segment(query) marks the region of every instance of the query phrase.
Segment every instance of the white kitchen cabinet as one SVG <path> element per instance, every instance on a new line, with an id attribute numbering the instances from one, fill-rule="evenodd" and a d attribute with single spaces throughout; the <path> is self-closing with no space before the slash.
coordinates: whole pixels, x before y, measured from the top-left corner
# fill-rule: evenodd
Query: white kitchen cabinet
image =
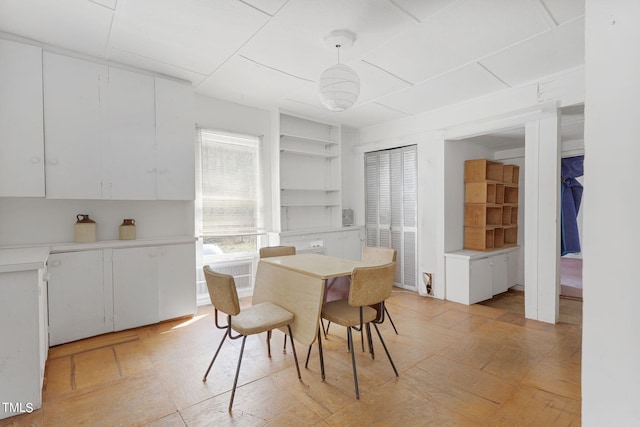
<path id="1" fill-rule="evenodd" d="M 51 346 L 104 333 L 132 328 L 178 317 L 193 315 L 196 311 L 195 246 L 192 238 L 173 239 L 149 240 L 98 242 L 91 244 L 76 244 L 53 247 L 49 260 L 50 277 L 49 314 Z"/>
<path id="2" fill-rule="evenodd" d="M 180 83 L 156 77 L 155 82 L 156 145 L 157 175 L 157 198 L 164 200 L 195 200 L 195 133 L 193 95 L 193 91 L 190 85 Z"/>
<path id="3" fill-rule="evenodd" d="M 51 254 L 48 261 L 49 273 L 49 303 L 50 345 L 56 345 L 113 331 L 113 303 L 111 283 L 105 280 L 105 261 L 102 249 L 87 251 Z M 111 268 L 107 258 L 107 268 Z"/>
<path id="4" fill-rule="evenodd" d="M 0 103 L 0 193 L 0 197 L 44 197 L 45 192 L 42 87 L 42 53 L 40 48 L 0 39 Z"/>
<path id="5" fill-rule="evenodd" d="M 45 366 L 48 353 L 47 319 L 46 302 L 47 294 L 46 273 L 46 260 L 49 248 L 29 248 L 27 249 L 8 249 L 0 250 L 0 323 L 3 327 L 0 331 L 0 401 L 5 405 L 0 412 L 1 419 L 40 408 L 42 403 L 42 390 Z"/>
<path id="6" fill-rule="evenodd" d="M 56 54 L 45 52 L 43 66 L 45 135 L 46 139 L 46 197 L 61 199 L 172 200 L 193 200 L 195 193 L 195 148 L 193 114 L 193 92 L 191 86 L 130 71 Z"/>
<path id="7" fill-rule="evenodd" d="M 159 315 L 161 321 L 187 315 L 195 314 L 196 308 L 196 295 L 195 246 L 190 244 L 158 246 L 158 254 L 156 258 L 158 265 Z"/>
<path id="8" fill-rule="evenodd" d="M 123 200 L 152 200 L 156 198 L 155 116 L 154 77 L 115 68 L 109 66 L 106 105 L 108 116 L 107 126 L 108 136 L 107 146 L 103 148 L 104 157 L 103 162 L 109 184 L 108 191 L 104 192 L 102 197 Z"/>
<path id="9" fill-rule="evenodd" d="M 463 250 L 445 254 L 446 293 L 445 299 L 469 305 L 489 299 L 494 295 L 507 291 L 510 287 L 514 286 L 517 275 L 517 256 L 519 248 L 515 247 L 498 251 L 486 252 Z"/>
<path id="10" fill-rule="evenodd" d="M 136 248 L 113 249 L 113 302 L 114 330 L 117 331 L 159 322 L 159 303 L 157 247 L 140 247 Z"/>
<path id="11" fill-rule="evenodd" d="M 103 184 L 108 185 L 103 178 L 103 141 L 106 137 L 106 110 L 102 104 L 107 95 L 106 90 L 108 74 L 108 66 L 52 53 L 43 52 L 44 109 L 46 170 L 46 198 L 77 199 L 99 199 L 103 197 Z"/>

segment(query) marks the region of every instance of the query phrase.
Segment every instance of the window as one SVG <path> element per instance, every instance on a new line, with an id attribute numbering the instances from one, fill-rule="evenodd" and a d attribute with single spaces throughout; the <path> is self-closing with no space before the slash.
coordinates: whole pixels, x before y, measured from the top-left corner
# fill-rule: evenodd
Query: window
<path id="1" fill-rule="evenodd" d="M 257 252 L 257 236 L 263 232 L 262 178 L 260 161 L 261 143 L 260 137 L 226 133 L 207 129 L 199 129 L 199 133 L 201 151 L 200 172 L 200 188 L 198 196 L 197 211 L 201 218 L 196 221 L 200 226 L 200 235 L 203 241 L 203 255 L 253 253 Z"/>

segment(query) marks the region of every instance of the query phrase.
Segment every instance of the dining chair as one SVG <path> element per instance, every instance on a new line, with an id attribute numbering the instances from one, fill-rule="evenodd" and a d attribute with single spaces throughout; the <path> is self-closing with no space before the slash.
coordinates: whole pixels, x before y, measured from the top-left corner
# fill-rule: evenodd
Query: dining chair
<path id="1" fill-rule="evenodd" d="M 361 256 L 361 261 L 370 264 L 385 264 L 391 262 L 396 262 L 397 252 L 395 249 L 386 247 L 375 247 L 363 246 Z M 384 314 L 388 317 L 396 335 L 399 333 L 385 305 L 375 307 L 377 310 L 382 309 L 383 311 L 378 313 L 378 318 L 384 320 Z"/>
<path id="2" fill-rule="evenodd" d="M 264 258 L 284 256 L 295 255 L 296 253 L 296 246 L 270 246 L 268 247 L 263 247 L 259 249 L 260 258 Z M 272 331 L 270 329 L 267 333 L 267 340 L 268 354 L 271 358 L 270 340 L 272 335 Z M 283 353 L 286 353 L 287 335 L 284 335 L 283 348 Z"/>
<path id="3" fill-rule="evenodd" d="M 378 265 L 385 264 L 396 261 L 397 253 L 396 249 L 385 247 L 380 247 L 362 246 L 361 261 L 369 264 Z M 381 305 L 375 305 L 379 320 L 384 321 L 384 314 L 388 317 L 396 335 L 399 333 L 386 307 Z M 348 298 L 348 286 L 343 286 L 341 282 L 337 282 L 338 287 L 334 285 L 333 294 L 338 296 L 333 296 L 332 299 Z M 323 328 L 325 339 L 330 325 L 330 321 L 327 325 L 326 330 Z M 361 332 L 361 337 L 363 352 L 364 350 L 364 339 Z M 335 278 L 338 279 L 347 279 L 347 283 L 349 278 Z M 341 291 L 343 294 L 339 295 Z M 379 311 L 383 309 L 385 311 Z"/>
<path id="4" fill-rule="evenodd" d="M 233 276 L 216 272 L 208 266 L 203 266 L 204 273 L 211 302 L 214 307 L 216 328 L 226 330 L 221 341 L 203 377 L 203 382 L 206 382 L 207 377 L 227 337 L 234 339 L 243 338 L 236 371 L 228 410 L 231 412 L 234 399 L 246 340 L 247 336 L 257 334 L 286 326 L 290 337 L 299 380 L 301 376 L 290 324 L 294 321 L 294 314 L 276 304 L 269 302 L 263 302 L 241 310 Z M 218 311 L 227 315 L 226 325 L 220 325 L 218 319 Z M 233 330 L 239 335 L 232 335 Z"/>
<path id="5" fill-rule="evenodd" d="M 348 298 L 327 302 L 322 307 L 321 317 L 329 321 L 347 328 L 348 349 L 351 355 L 356 399 L 359 399 L 359 391 L 352 333 L 352 329 L 357 328 L 361 330 L 366 327 L 371 357 L 375 358 L 370 325 L 373 324 L 376 331 L 396 376 L 398 376 L 398 372 L 377 325 L 383 321 L 378 318 L 378 312 L 371 306 L 379 303 L 383 305 L 385 300 L 391 295 L 394 280 L 395 268 L 395 261 L 381 266 L 361 267 L 353 268 Z M 320 354 L 322 354 L 321 333 L 318 329 L 318 345 Z M 323 359 L 321 356 L 321 365 L 322 379 L 325 380 Z M 305 366 L 307 368 L 311 349 L 310 345 Z"/>

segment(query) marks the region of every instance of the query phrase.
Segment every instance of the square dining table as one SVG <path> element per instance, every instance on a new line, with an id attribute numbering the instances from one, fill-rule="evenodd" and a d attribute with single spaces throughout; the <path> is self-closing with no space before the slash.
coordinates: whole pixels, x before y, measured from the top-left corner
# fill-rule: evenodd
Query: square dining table
<path id="1" fill-rule="evenodd" d="M 295 317 L 291 326 L 294 339 L 304 345 L 310 345 L 316 340 L 326 283 L 327 279 L 344 276 L 350 276 L 354 268 L 372 265 L 359 261 L 316 254 L 298 254 L 288 256 L 265 258 L 261 259 L 258 265 L 252 302 L 256 304 L 267 301 L 277 304 L 293 313 Z"/>

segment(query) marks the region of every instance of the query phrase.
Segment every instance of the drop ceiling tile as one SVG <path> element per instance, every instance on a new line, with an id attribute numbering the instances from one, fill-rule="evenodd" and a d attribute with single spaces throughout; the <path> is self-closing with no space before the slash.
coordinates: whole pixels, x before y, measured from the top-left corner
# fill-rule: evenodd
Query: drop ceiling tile
<path id="1" fill-rule="evenodd" d="M 585 12 L 585 0 L 535 0 L 537 1 L 541 1 L 546 7 L 549 12 L 553 17 L 555 21 L 561 24 L 581 16 L 584 16 Z"/>
<path id="2" fill-rule="evenodd" d="M 112 19 L 113 11 L 98 4 L 85 0 L 1 0 L 0 5 L 0 31 L 2 31 L 89 55 L 104 58 Z"/>
<path id="3" fill-rule="evenodd" d="M 261 107 L 273 107 L 292 89 L 307 83 L 296 78 L 257 64 L 238 56 L 232 58 L 211 76 L 194 89 L 197 93 L 238 103 Z"/>
<path id="4" fill-rule="evenodd" d="M 494 77 L 479 65 L 474 63 L 442 75 L 398 93 L 382 98 L 379 103 L 405 113 L 416 114 L 450 105 L 506 88 L 504 84 Z"/>
<path id="5" fill-rule="evenodd" d="M 256 61 L 300 77 L 316 81 L 326 68 L 336 63 L 338 59 L 337 49 L 324 46 L 324 36 L 332 31 L 345 29 L 355 33 L 356 40 L 351 49 L 343 49 L 340 53 L 340 63 L 350 63 L 381 43 L 417 25 L 417 23 L 387 0 L 297 0 L 288 2 L 253 39 L 241 49 L 241 54 Z"/>
<path id="6" fill-rule="evenodd" d="M 541 35 L 482 60 L 481 63 L 488 69 L 503 80 L 511 85 L 516 85 L 536 80 L 541 77 L 561 72 L 584 64 L 585 49 L 584 42 L 584 19 L 578 19 Z"/>
<path id="7" fill-rule="evenodd" d="M 243 45 L 270 17 L 252 7 L 235 0 L 186 0 L 178 2 L 170 0 L 137 0 L 119 3 L 112 30 L 111 47 L 167 64 L 171 64 L 196 73 L 209 75 Z"/>
<path id="8" fill-rule="evenodd" d="M 418 83 L 446 71 L 471 62 L 545 31 L 549 28 L 529 0 L 488 0 L 480 2 L 476 0 L 461 0 L 431 17 L 417 27 L 399 37 L 392 39 L 362 58 L 413 83 Z"/>
<path id="9" fill-rule="evenodd" d="M 271 16 L 273 16 L 283 5 L 287 3 L 288 0 L 240 0 Z"/>
<path id="10" fill-rule="evenodd" d="M 420 0 L 392 0 L 393 3 L 402 10 L 414 17 L 419 21 L 424 21 L 436 13 L 452 4 L 458 0 L 432 0 L 428 1 Z"/>
<path id="11" fill-rule="evenodd" d="M 147 70 L 188 81 L 192 83 L 192 85 L 196 85 L 205 80 L 209 76 L 200 74 L 169 64 L 165 64 L 157 61 L 117 49 L 112 49 L 111 51 L 110 60 L 124 64 Z"/>
<path id="12" fill-rule="evenodd" d="M 374 125 L 385 122 L 402 118 L 408 117 L 408 115 L 380 104 L 376 103 L 369 103 L 354 107 L 341 113 L 327 112 L 321 119 L 357 128 Z"/>

